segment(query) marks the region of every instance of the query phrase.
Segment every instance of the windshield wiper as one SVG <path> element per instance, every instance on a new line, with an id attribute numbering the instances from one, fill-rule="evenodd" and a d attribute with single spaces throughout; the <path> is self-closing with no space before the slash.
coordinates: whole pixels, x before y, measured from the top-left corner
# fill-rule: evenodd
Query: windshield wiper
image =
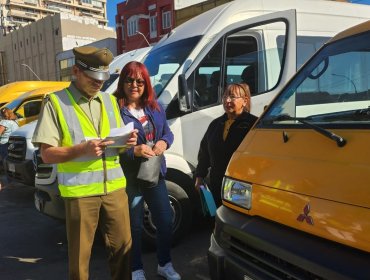
<path id="1" fill-rule="evenodd" d="M 346 142 L 346 140 L 342 137 L 332 132 L 314 124 L 306 120 L 309 118 L 303 118 L 291 117 L 291 116 L 287 114 L 283 114 L 267 120 L 265 121 L 268 122 L 272 123 L 276 121 L 283 121 L 292 120 L 297 121 L 306 125 L 312 128 L 316 131 L 328 138 L 336 142 L 337 146 L 341 147 L 345 146 Z"/>

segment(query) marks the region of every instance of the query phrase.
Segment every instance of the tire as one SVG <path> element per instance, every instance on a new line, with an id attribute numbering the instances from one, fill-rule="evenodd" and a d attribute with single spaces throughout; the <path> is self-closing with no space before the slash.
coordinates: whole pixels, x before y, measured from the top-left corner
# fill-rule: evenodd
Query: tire
<path id="1" fill-rule="evenodd" d="M 188 232 L 191 227 L 192 221 L 192 206 L 189 198 L 186 192 L 177 184 L 173 182 L 166 180 L 166 184 L 170 201 L 170 205 L 174 212 L 173 223 L 173 230 L 172 243 L 175 244 Z M 151 248 L 155 248 L 156 234 L 156 228 L 151 218 L 151 214 L 145 202 L 144 204 L 144 210 L 143 233 L 143 242 L 145 247 Z"/>

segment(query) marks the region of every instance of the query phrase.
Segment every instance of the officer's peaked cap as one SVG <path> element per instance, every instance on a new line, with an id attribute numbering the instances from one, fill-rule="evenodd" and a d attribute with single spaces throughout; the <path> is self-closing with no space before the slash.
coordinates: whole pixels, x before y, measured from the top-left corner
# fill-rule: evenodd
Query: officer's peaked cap
<path id="1" fill-rule="evenodd" d="M 109 49 L 105 48 L 98 48 L 91 46 L 82 46 L 73 48 L 73 52 L 75 56 L 75 64 L 86 73 L 85 74 L 94 79 L 103 81 L 108 80 L 110 76 L 109 71 L 109 65 L 113 59 L 113 55 Z"/>

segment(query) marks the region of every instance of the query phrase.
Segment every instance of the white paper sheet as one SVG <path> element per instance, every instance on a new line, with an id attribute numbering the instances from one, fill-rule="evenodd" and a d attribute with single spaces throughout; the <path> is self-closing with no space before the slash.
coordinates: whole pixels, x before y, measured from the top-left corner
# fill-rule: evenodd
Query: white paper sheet
<path id="1" fill-rule="evenodd" d="M 132 131 L 134 130 L 134 126 L 133 122 L 130 122 L 123 127 L 111 129 L 110 134 L 103 140 L 112 140 L 116 143 L 107 146 L 107 148 L 119 148 L 126 147 L 126 144 Z"/>

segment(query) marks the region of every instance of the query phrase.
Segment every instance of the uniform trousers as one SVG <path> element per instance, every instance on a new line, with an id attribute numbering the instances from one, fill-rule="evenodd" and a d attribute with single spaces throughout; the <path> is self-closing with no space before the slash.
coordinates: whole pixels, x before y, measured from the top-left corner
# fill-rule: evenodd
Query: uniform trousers
<path id="1" fill-rule="evenodd" d="M 96 230 L 99 225 L 109 255 L 108 257 L 111 274 L 113 280 L 122 280 L 131 279 L 131 248 L 132 244 L 130 228 L 130 222 L 127 195 L 124 188 L 106 195 L 80 198 L 65 199 L 66 215 L 66 225 L 68 244 L 69 266 L 69 280 L 88 280 L 89 276 L 89 265 L 92 247 Z"/>

